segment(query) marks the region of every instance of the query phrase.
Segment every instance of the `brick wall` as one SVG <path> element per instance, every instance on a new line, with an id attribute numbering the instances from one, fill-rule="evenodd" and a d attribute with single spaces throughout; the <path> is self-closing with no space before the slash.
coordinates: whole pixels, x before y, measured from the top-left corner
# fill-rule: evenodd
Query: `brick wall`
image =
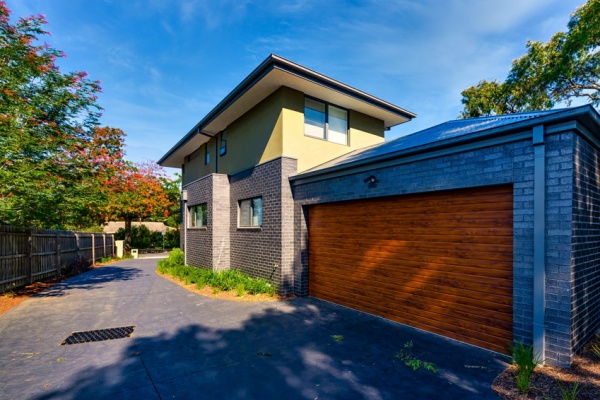
<path id="1" fill-rule="evenodd" d="M 553 365 L 566 365 L 570 364 L 573 353 L 571 345 L 571 241 L 572 227 L 573 155 L 574 133 L 569 133 L 550 135 L 546 137 L 546 260 L 546 306 L 545 315 L 546 337 L 546 352 L 544 356 L 546 363 Z"/>
<path id="2" fill-rule="evenodd" d="M 183 187 L 183 189 L 188 191 L 188 199 L 186 205 L 187 209 L 192 206 L 200 204 L 207 203 L 208 215 L 207 227 L 193 228 L 187 228 L 186 233 L 187 237 L 185 247 L 187 263 L 192 266 L 210 269 L 213 267 L 212 234 L 211 229 L 213 224 L 212 217 L 212 197 L 213 175 L 208 175 Z M 185 221 L 182 225 L 182 232 L 184 227 L 189 225 L 189 221 Z"/>
<path id="3" fill-rule="evenodd" d="M 234 175 L 230 176 L 230 230 L 231 252 L 231 267 L 239 269 L 255 277 L 263 277 L 276 284 L 280 293 L 285 294 L 291 292 L 293 285 L 293 260 L 294 254 L 293 243 L 293 215 L 292 210 L 294 206 L 289 185 L 288 176 L 296 172 L 296 160 L 283 157 L 262 164 Z M 262 196 L 263 206 L 263 225 L 259 228 L 238 228 L 238 209 L 239 201 Z"/>
<path id="4" fill-rule="evenodd" d="M 570 300 L 572 310 L 573 322 L 572 345 L 575 351 L 585 344 L 590 337 L 600 328 L 600 213 L 599 209 L 600 201 L 600 152 L 583 139 L 576 135 L 574 145 L 574 166 L 573 215 L 573 241 L 572 254 L 573 276 L 573 294 Z"/>

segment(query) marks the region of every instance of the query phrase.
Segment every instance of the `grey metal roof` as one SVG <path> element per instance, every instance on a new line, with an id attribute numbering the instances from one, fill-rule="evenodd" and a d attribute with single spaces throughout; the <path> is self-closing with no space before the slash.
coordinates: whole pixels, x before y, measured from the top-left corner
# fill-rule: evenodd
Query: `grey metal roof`
<path id="1" fill-rule="evenodd" d="M 365 163 L 390 157 L 400 153 L 434 144 L 443 144 L 462 137 L 475 136 L 480 133 L 490 131 L 510 129 L 513 124 L 516 128 L 521 126 L 523 122 L 579 109 L 587 109 L 591 106 L 581 106 L 583 107 L 539 111 L 466 119 L 453 120 L 389 141 L 363 149 L 356 150 L 306 171 L 296 176 L 300 178 L 306 175 L 318 173 L 325 170 L 342 168 L 346 166 Z"/>

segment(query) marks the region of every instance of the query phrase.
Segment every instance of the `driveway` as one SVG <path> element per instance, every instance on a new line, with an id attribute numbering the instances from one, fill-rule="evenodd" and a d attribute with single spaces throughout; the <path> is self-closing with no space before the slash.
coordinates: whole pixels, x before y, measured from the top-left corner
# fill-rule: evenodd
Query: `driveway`
<path id="1" fill-rule="evenodd" d="M 0 399 L 300 399 L 487 399 L 496 397 L 490 387 L 495 376 L 506 366 L 505 357 L 474 347 L 312 298 L 266 303 L 246 303 L 217 300 L 196 295 L 155 274 L 157 259 L 138 259 L 123 261 L 76 276 L 22 303 L 0 317 Z M 59 345 L 73 332 L 113 328 L 135 326 L 134 334 L 129 338 L 70 345 Z M 439 372 L 414 371 L 394 356 L 410 340 L 413 344 L 412 353 L 420 359 L 434 363 Z M 334 340 L 333 335 L 342 335 L 344 340 Z"/>

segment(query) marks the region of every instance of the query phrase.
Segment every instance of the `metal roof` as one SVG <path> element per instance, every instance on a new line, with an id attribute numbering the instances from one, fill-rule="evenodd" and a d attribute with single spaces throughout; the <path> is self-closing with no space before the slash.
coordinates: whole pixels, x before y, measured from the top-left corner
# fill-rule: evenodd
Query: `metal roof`
<path id="1" fill-rule="evenodd" d="M 594 110 L 592 106 L 587 105 L 579 107 L 529 112 L 476 118 L 453 120 L 389 141 L 367 148 L 354 151 L 296 175 L 293 179 L 316 175 L 357 165 L 367 164 L 385 159 L 399 157 L 404 154 L 421 149 L 425 150 L 433 146 L 437 147 L 452 143 L 476 138 L 484 134 L 504 132 L 515 129 L 524 129 L 535 122 L 541 124 L 540 119 L 559 119 L 563 116 L 570 116 L 574 113 Z"/>

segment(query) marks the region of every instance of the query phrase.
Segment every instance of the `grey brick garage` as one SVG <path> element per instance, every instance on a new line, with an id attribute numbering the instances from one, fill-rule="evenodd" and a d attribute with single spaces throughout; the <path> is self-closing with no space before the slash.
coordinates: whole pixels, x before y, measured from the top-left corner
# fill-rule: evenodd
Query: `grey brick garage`
<path id="1" fill-rule="evenodd" d="M 599 150 L 600 120 L 597 112 L 589 105 L 579 108 L 466 120 L 453 121 L 376 147 L 352 153 L 314 169 L 290 178 L 296 207 L 297 264 L 295 270 L 295 290 L 300 294 L 309 294 L 311 266 L 309 258 L 310 239 L 308 225 L 312 205 L 382 197 L 501 185 L 513 185 L 513 339 L 533 344 L 549 365 L 569 365 L 574 353 L 598 330 L 600 318 L 600 228 L 599 197 L 600 157 Z M 352 274 L 352 265 L 344 265 L 348 273 Z M 367 182 L 372 176 L 376 183 Z"/>

